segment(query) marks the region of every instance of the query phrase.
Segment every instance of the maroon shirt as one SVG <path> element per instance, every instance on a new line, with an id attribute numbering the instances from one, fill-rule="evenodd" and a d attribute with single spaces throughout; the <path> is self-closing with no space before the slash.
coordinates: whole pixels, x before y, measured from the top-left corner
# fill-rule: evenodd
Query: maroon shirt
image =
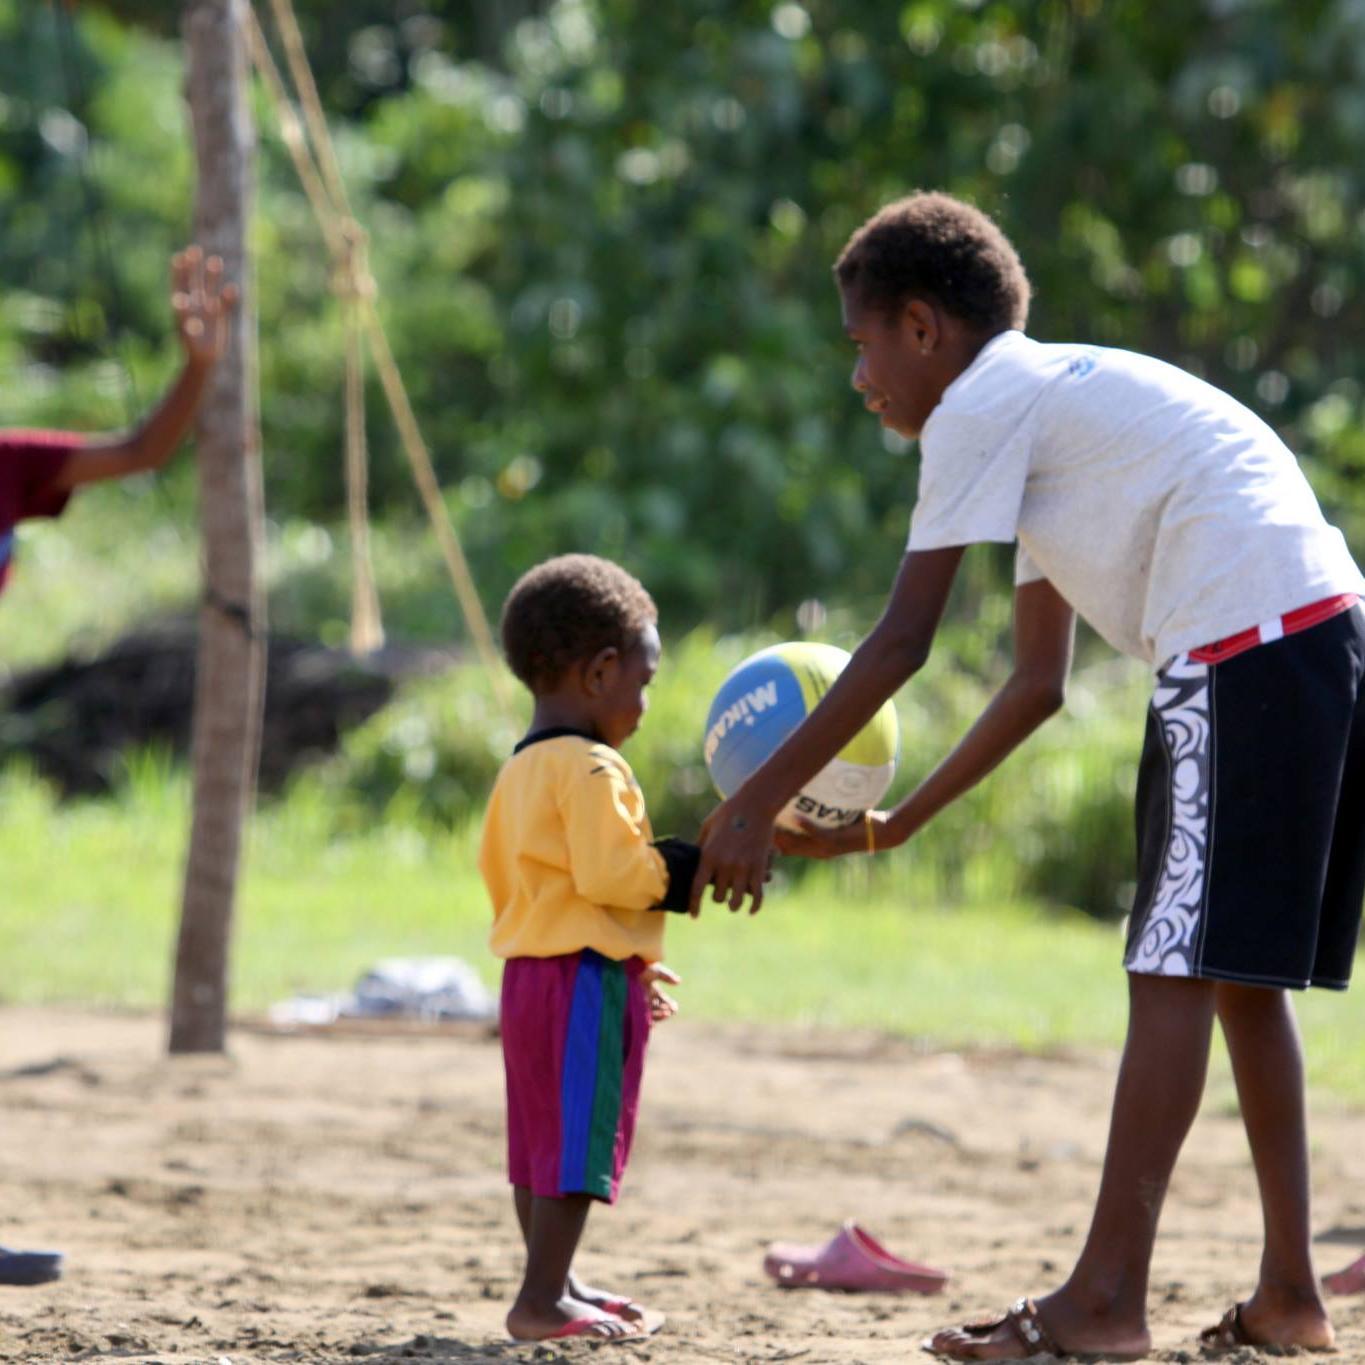
<path id="1" fill-rule="evenodd" d="M 61 513 L 69 499 L 69 491 L 53 487 L 54 482 L 70 454 L 85 443 L 85 438 L 75 433 L 31 430 L 0 431 L 0 592 L 5 587 L 13 557 L 16 524 L 21 520 L 37 517 L 55 517 Z"/>

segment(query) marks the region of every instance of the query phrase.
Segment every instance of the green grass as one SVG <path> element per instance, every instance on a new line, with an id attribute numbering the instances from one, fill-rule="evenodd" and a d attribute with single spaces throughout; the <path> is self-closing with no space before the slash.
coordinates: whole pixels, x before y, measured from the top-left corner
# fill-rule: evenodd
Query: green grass
<path id="1" fill-rule="evenodd" d="M 7 1002 L 73 1001 L 151 1007 L 167 996 L 188 824 L 188 784 L 144 760 L 117 802 L 83 802 L 56 810 L 42 784 L 19 776 L 0 781 L 0 864 L 6 868 L 6 914 L 0 924 L 0 960 L 8 964 L 0 995 Z M 385 826 L 351 838 L 334 836 L 322 806 L 303 789 L 293 800 L 270 807 L 252 825 L 235 935 L 233 1003 L 238 1010 L 257 1010 L 292 992 L 344 989 L 378 957 L 392 954 L 453 952 L 477 962 L 482 958 L 484 900 L 468 839 L 427 838 L 402 826 Z"/>
<path id="2" fill-rule="evenodd" d="M 867 1028 L 916 1037 L 929 1046 L 987 1045 L 1036 1049 L 1118 1045 L 1124 1029 L 1125 995 L 1118 930 L 1076 913 L 1020 903 L 944 909 L 889 891 L 861 860 L 819 869 L 797 886 L 775 883 L 765 910 L 753 918 L 708 904 L 699 921 L 670 921 L 668 958 L 686 979 L 678 994 L 689 1016 L 828 1028 Z M 0 782 L 0 865 L 6 869 L 6 913 L 0 920 L 0 1000 L 159 1007 L 166 998 L 178 903 L 188 795 L 185 780 L 151 759 L 136 764 L 121 799 L 56 809 L 42 784 L 16 773 Z M 380 956 L 447 952 L 466 957 L 493 983 L 498 969 L 484 948 L 489 913 L 474 865 L 476 831 L 428 832 L 394 821 L 339 835 L 323 788 L 306 782 L 254 820 L 235 940 L 233 1006 L 254 1012 L 294 992 L 344 990 Z M 1365 1055 L 1354 1041 L 1365 1028 L 1365 991 L 1343 996 L 1315 993 L 1301 1002 L 1313 1086 L 1340 1101 L 1365 1104 Z M 1227 1074 L 1220 1061 L 1214 1081 L 1224 1094 Z"/>

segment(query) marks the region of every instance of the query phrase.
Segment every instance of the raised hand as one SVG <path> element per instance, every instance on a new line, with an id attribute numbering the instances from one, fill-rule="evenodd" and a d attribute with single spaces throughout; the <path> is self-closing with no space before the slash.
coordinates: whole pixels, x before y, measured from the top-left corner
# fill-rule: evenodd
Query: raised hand
<path id="1" fill-rule="evenodd" d="M 239 297 L 237 286 L 223 281 L 224 266 L 220 256 L 207 256 L 198 245 L 192 245 L 172 257 L 171 280 L 171 302 L 178 334 L 188 361 L 207 370 L 219 359 L 227 347 L 232 319 Z"/>

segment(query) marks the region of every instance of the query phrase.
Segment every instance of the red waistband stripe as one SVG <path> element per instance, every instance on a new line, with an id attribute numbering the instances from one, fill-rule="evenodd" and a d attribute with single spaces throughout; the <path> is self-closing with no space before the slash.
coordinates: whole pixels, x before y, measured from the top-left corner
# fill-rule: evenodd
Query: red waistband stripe
<path id="1" fill-rule="evenodd" d="M 1260 645 L 1274 642 L 1286 636 L 1306 630 L 1349 610 L 1360 600 L 1357 594 L 1340 594 L 1308 605 L 1210 644 L 1188 651 L 1192 661 L 1211 664 L 1225 661 Z"/>

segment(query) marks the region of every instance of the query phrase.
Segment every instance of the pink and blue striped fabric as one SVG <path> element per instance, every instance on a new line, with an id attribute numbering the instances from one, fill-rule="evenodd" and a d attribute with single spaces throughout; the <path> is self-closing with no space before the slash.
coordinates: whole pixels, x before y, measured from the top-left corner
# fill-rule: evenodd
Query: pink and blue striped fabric
<path id="1" fill-rule="evenodd" d="M 508 959 L 503 970 L 501 1030 L 507 1081 L 509 1175 L 513 1184 L 549 1198 L 581 1193 L 610 1202 L 616 1197 L 633 1138 L 650 1020 L 646 993 L 638 978 L 645 965 L 638 957 L 620 963 L 587 948 L 577 953 L 541 959 L 520 957 Z"/>
<path id="2" fill-rule="evenodd" d="M 620 1112 L 625 1059 L 624 1039 L 627 980 L 623 965 L 587 949 L 580 956 L 571 1003 L 561 1083 L 561 1124 L 560 1185 L 563 1192 L 582 1191 L 609 1199 L 614 1175 L 614 1148 Z"/>

